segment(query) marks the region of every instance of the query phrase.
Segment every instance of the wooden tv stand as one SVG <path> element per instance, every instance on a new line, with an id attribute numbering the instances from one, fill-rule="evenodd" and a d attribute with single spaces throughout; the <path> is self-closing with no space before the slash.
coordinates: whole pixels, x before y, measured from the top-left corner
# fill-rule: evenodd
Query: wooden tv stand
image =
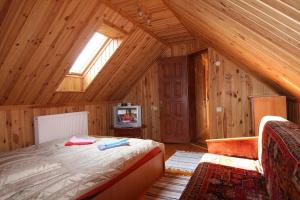
<path id="1" fill-rule="evenodd" d="M 138 138 L 142 138 L 142 129 L 147 127 L 144 125 L 140 126 L 142 127 L 126 127 L 118 128 L 112 127 L 112 128 L 114 132 L 114 136 L 119 137 L 129 137 Z"/>

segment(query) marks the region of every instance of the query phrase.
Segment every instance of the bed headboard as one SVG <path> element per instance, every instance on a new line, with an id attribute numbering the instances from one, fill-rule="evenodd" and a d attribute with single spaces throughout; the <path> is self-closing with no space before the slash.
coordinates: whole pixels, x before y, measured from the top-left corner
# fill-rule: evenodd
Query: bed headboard
<path id="1" fill-rule="evenodd" d="M 61 138 L 68 137 L 76 135 L 88 135 L 88 112 L 73 112 L 69 113 L 50 115 L 38 116 L 34 117 L 34 128 L 35 140 L 35 144 L 39 144 Z"/>

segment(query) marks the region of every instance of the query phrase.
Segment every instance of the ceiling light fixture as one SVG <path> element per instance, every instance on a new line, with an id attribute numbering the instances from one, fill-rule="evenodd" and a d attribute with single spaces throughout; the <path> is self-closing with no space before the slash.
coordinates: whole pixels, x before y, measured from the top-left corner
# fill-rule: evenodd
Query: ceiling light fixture
<path id="1" fill-rule="evenodd" d="M 142 19 L 141 20 L 148 26 L 151 26 L 151 15 L 146 12 L 144 8 L 143 10 L 143 6 L 138 4 L 138 8 L 137 13 L 138 17 Z"/>
<path id="2" fill-rule="evenodd" d="M 219 61 L 215 61 L 214 64 L 216 66 L 220 66 L 221 64 L 221 62 Z"/>
<path id="3" fill-rule="evenodd" d="M 149 27 L 151 24 L 151 19 L 149 18 L 147 18 L 146 22 Z"/>
<path id="4" fill-rule="evenodd" d="M 138 11 L 138 15 L 139 17 L 143 17 L 144 16 L 144 12 L 143 11 L 139 9 Z"/>

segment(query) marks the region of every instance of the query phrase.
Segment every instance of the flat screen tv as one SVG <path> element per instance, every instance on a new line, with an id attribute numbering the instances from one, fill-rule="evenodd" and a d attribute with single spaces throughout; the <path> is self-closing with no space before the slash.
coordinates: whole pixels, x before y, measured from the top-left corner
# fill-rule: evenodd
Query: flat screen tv
<path id="1" fill-rule="evenodd" d="M 117 128 L 123 128 L 137 127 L 141 127 L 141 106 L 135 105 L 131 105 L 129 106 L 114 106 L 113 111 L 113 115 L 114 127 Z"/>

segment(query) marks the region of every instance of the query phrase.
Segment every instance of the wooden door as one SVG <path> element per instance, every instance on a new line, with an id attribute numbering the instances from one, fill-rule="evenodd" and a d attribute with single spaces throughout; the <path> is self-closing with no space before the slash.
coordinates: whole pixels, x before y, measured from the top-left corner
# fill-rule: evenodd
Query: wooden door
<path id="1" fill-rule="evenodd" d="M 163 142 L 174 143 L 187 143 L 190 141 L 189 130 L 189 121 L 188 98 L 188 78 L 187 57 L 172 57 L 170 58 L 164 58 L 160 60 L 159 65 L 159 80 L 160 114 L 160 118 L 161 138 Z"/>

